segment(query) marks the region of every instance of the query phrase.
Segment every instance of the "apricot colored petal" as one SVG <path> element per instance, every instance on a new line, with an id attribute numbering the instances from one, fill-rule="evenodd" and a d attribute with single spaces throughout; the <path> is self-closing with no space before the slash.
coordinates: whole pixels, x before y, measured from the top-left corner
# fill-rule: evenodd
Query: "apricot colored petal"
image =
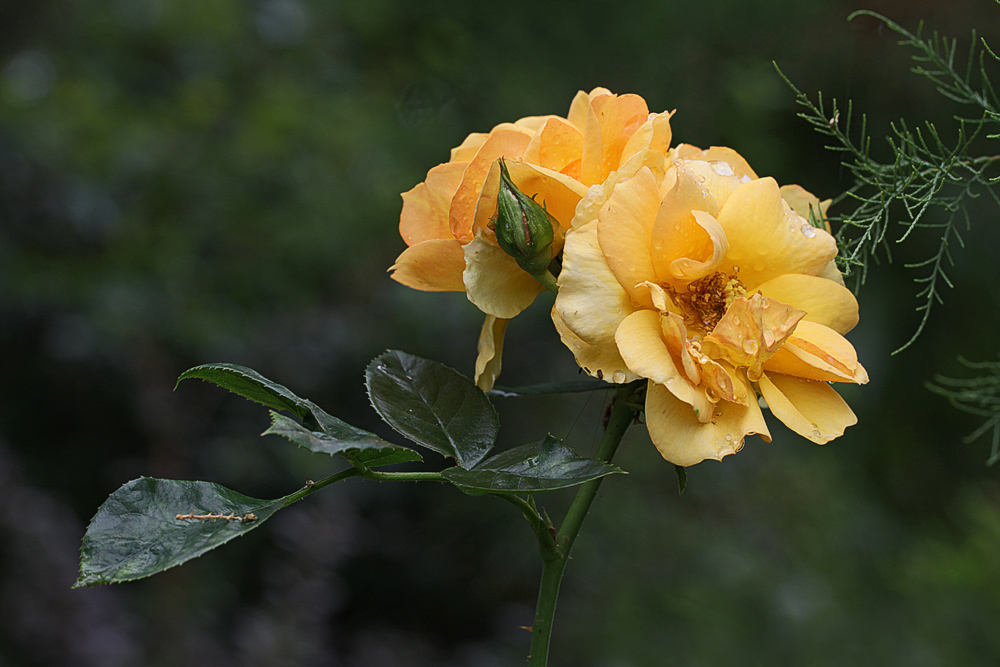
<path id="1" fill-rule="evenodd" d="M 805 320 L 824 325 L 841 334 L 845 334 L 855 327 L 859 320 L 858 301 L 846 287 L 826 278 L 801 274 L 784 274 L 761 284 L 755 291 L 781 302 L 806 311 Z"/>
<path id="2" fill-rule="evenodd" d="M 636 380 L 640 377 L 629 370 L 612 339 L 612 344 L 592 345 L 579 337 L 566 325 L 557 309 L 553 306 L 552 313 L 553 322 L 562 342 L 573 354 L 578 365 L 590 375 L 602 379 L 619 384 Z"/>
<path id="3" fill-rule="evenodd" d="M 747 176 L 735 171 L 729 163 L 724 161 L 708 161 L 696 159 L 675 161 L 679 170 L 684 170 L 696 178 L 702 189 L 706 190 L 711 193 L 720 209 L 735 190 L 749 180 Z M 718 209 L 712 214 L 718 216 Z"/>
<path id="4" fill-rule="evenodd" d="M 831 280 L 840 285 L 846 287 L 844 278 L 835 260 L 831 260 L 825 268 L 816 275 L 819 277 Z"/>
<path id="5" fill-rule="evenodd" d="M 724 401 L 748 405 L 748 393 L 745 385 L 740 379 L 739 375 L 731 364 L 710 359 L 701 364 L 700 373 L 703 385 L 708 393 L 710 399 L 716 401 Z"/>
<path id="6" fill-rule="evenodd" d="M 702 348 L 710 358 L 723 359 L 739 367 L 747 367 L 751 378 L 755 378 L 759 374 L 762 363 L 773 355 L 786 341 L 805 315 L 804 311 L 755 293 L 750 299 L 742 297 L 735 299 L 711 333 L 704 337 Z"/>
<path id="7" fill-rule="evenodd" d="M 780 191 L 783 198 L 794 212 L 813 226 L 823 229 L 829 233 L 833 233 L 829 223 L 825 216 L 831 200 L 821 201 L 814 195 L 799 185 L 792 184 L 781 186 Z"/>
<path id="8" fill-rule="evenodd" d="M 707 422 L 700 422 L 689 405 L 678 399 L 665 387 L 651 382 L 647 390 L 645 417 L 651 440 L 664 458 L 675 465 L 690 466 L 707 459 L 719 460 L 742 449 L 746 435 L 760 434 L 766 441 L 770 441 L 770 436 L 757 401 L 751 399 L 746 406 L 723 401 L 714 406 L 712 418 Z"/>
<path id="9" fill-rule="evenodd" d="M 728 243 L 721 226 L 712 216 L 719 211 L 714 197 L 686 169 L 676 168 L 676 183 L 666 194 L 659 205 L 652 228 L 648 235 L 653 269 L 658 282 L 668 282 L 677 286 L 686 284 L 711 272 L 719 265 L 728 248 Z"/>
<path id="10" fill-rule="evenodd" d="M 530 140 L 530 134 L 512 125 L 508 127 L 494 130 L 465 169 L 461 183 L 452 200 L 450 210 L 450 225 L 453 236 L 464 242 L 471 241 L 473 236 L 473 225 L 475 210 L 479 200 L 480 191 L 495 160 L 500 157 L 517 157 L 523 152 Z"/>
<path id="11" fill-rule="evenodd" d="M 399 231 L 404 241 L 409 245 L 432 239 L 445 239 L 452 238 L 449 213 L 451 201 L 461 182 L 467 163 L 463 162 L 450 162 L 436 166 L 429 171 L 425 181 L 402 195 L 403 207 L 400 219 Z"/>
<path id="12" fill-rule="evenodd" d="M 538 131 L 550 119 L 559 117 L 551 115 L 546 115 L 544 116 L 533 116 L 525 117 L 515 121 L 514 125 L 521 129 L 534 133 Z"/>
<path id="13" fill-rule="evenodd" d="M 640 284 L 647 281 L 657 282 L 651 255 L 651 235 L 659 204 L 659 196 L 655 181 L 648 169 L 643 168 L 632 178 L 618 184 L 600 211 L 597 225 L 600 247 L 613 274 L 636 303 L 651 307 L 648 290 L 640 288 Z"/>
<path id="14" fill-rule="evenodd" d="M 767 371 L 809 379 L 863 384 L 868 381 L 867 372 L 858 361 L 856 352 L 850 342 L 834 330 L 821 324 L 802 320 L 777 353 L 764 363 L 763 368 Z"/>
<path id="15" fill-rule="evenodd" d="M 490 391 L 501 371 L 502 354 L 505 331 L 510 320 L 487 315 L 481 330 L 477 348 L 478 352 L 475 369 L 475 384 L 484 392 Z"/>
<path id="16" fill-rule="evenodd" d="M 568 328 L 587 343 L 598 347 L 607 346 L 615 347 L 614 335 L 621 321 L 635 310 L 627 293 L 610 270 L 599 243 L 596 220 L 567 234 L 563 257 L 563 266 L 558 278 L 559 293 L 556 298 L 555 305 Z"/>
<path id="17" fill-rule="evenodd" d="M 712 417 L 714 405 L 707 396 L 703 388 L 692 385 L 678 369 L 670 350 L 661 335 L 660 314 L 651 310 L 639 310 L 626 317 L 621 323 L 615 335 L 615 339 L 622 357 L 632 372 L 665 387 L 676 397 L 687 404 L 702 421 L 708 421 Z"/>
<path id="18" fill-rule="evenodd" d="M 590 109 L 591 99 L 603 95 L 611 95 L 611 93 L 607 88 L 598 87 L 589 92 L 579 91 L 574 97 L 567 115 L 567 119 L 582 133 L 586 130 Z"/>
<path id="19" fill-rule="evenodd" d="M 389 270 L 393 279 L 411 288 L 426 291 L 464 291 L 465 287 L 462 277 L 465 266 L 465 255 L 461 244 L 456 239 L 439 239 L 421 242 L 409 247 L 397 258 L 396 262 Z"/>
<path id="20" fill-rule="evenodd" d="M 701 383 L 701 367 L 694 359 L 692 355 L 693 347 L 687 336 L 687 329 L 682 317 L 674 313 L 663 313 L 660 322 L 662 335 L 668 346 L 678 357 L 680 362 L 680 368 L 692 384 L 697 385 Z"/>
<path id="21" fill-rule="evenodd" d="M 544 287 L 529 274 L 520 268 L 514 259 L 505 253 L 502 249 L 486 240 L 478 234 L 471 242 L 464 246 L 465 260 L 464 283 L 469 300 L 485 313 L 502 319 L 511 319 L 528 307 Z"/>
<path id="22" fill-rule="evenodd" d="M 505 160 L 512 181 L 520 191 L 534 198 L 563 229 L 569 228 L 578 203 L 587 192 L 587 188 L 577 181 L 561 173 L 519 160 Z M 490 219 L 496 216 L 499 185 L 499 164 L 495 162 L 484 182 L 475 214 L 474 228 L 479 229 L 485 227 Z"/>
<path id="23" fill-rule="evenodd" d="M 451 149 L 450 160 L 454 162 L 458 161 L 467 162 L 472 160 L 481 147 L 489 137 L 489 133 L 470 133 L 460 146 Z"/>
<path id="24" fill-rule="evenodd" d="M 557 171 L 561 172 L 571 163 L 579 159 L 583 150 L 583 134 L 567 120 L 553 116 L 546 119 L 544 125 L 535 133 L 524 152 L 523 158 L 526 162 Z"/>
<path id="25" fill-rule="evenodd" d="M 739 278 L 749 289 L 777 276 L 787 273 L 815 275 L 824 269 L 837 252 L 835 240 L 826 232 L 813 227 L 791 210 L 781 197 L 778 186 L 772 178 L 765 178 L 748 182 L 735 190 L 723 206 L 718 218 L 724 229 L 730 245 L 730 250 L 720 270 L 731 275 L 736 273 L 733 267 L 738 267 Z"/>
<path id="26" fill-rule="evenodd" d="M 775 373 L 762 375 L 759 381 L 760 390 L 772 413 L 793 431 L 818 444 L 823 444 L 842 435 L 847 427 L 857 423 L 857 418 L 844 400 L 834 389 L 824 382 L 806 380 Z"/>
<path id="27" fill-rule="evenodd" d="M 670 119 L 674 111 L 655 114 L 650 114 L 649 118 L 639 127 L 629 140 L 622 152 L 620 162 L 624 163 L 642 150 L 650 150 L 663 155 L 668 153 L 672 139 L 672 131 L 670 123 Z"/>
<path id="28" fill-rule="evenodd" d="M 620 95 L 601 95 L 591 98 L 590 109 L 584 134 L 584 144 L 581 165 L 581 180 L 584 184 L 589 185 L 602 182 L 609 174 L 619 166 L 623 150 L 629 139 L 648 117 L 648 107 L 641 97 L 632 94 Z"/>

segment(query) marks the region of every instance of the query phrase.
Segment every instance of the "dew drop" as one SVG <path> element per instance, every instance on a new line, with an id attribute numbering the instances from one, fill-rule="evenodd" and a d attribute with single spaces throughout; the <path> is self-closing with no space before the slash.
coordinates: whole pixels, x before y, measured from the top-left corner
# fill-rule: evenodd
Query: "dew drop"
<path id="1" fill-rule="evenodd" d="M 739 325 L 741 324 L 741 320 L 740 319 L 738 316 L 734 316 L 733 321 L 733 322 L 735 325 Z"/>
<path id="2" fill-rule="evenodd" d="M 626 375 L 624 371 L 620 370 L 616 370 L 613 374 L 613 379 L 612 377 L 614 383 L 620 384 L 624 383 L 626 379 Z"/>
<path id="3" fill-rule="evenodd" d="M 657 249 L 657 250 L 662 248 L 664 244 L 664 240 L 660 237 L 657 237 L 652 239 L 652 245 L 653 249 Z"/>
<path id="4" fill-rule="evenodd" d="M 672 384 L 674 380 L 672 377 L 666 379 L 666 383 L 664 383 L 668 386 Z"/>
<path id="5" fill-rule="evenodd" d="M 803 224 L 800 230 L 803 235 L 809 238 L 815 237 L 816 233 L 816 229 L 808 224 Z"/>
<path id="6" fill-rule="evenodd" d="M 734 176 L 734 171 L 731 165 L 724 161 L 710 162 L 710 165 L 714 172 L 721 176 Z"/>
<path id="7" fill-rule="evenodd" d="M 728 434 L 725 437 L 726 442 L 729 443 L 732 441 L 732 435 Z"/>
<path id="8" fill-rule="evenodd" d="M 709 358 L 705 355 L 701 355 L 698 359 L 699 363 L 703 365 L 708 363 L 709 362 Z"/>
<path id="9" fill-rule="evenodd" d="M 752 180 L 748 175 L 744 174 L 742 174 L 739 179 L 741 183 L 747 183 L 751 181 Z"/>
<path id="10" fill-rule="evenodd" d="M 762 303 L 760 308 L 765 309 L 769 308 L 770 304 L 770 299 L 764 299 L 763 303 Z"/>
<path id="11" fill-rule="evenodd" d="M 820 435 L 820 431 L 817 424 L 813 423 L 811 424 L 812 428 L 812 432 L 815 437 L 819 437 Z"/>
<path id="12" fill-rule="evenodd" d="M 743 350 L 748 354 L 754 354 L 758 351 L 759 347 L 757 341 L 752 339 L 747 339 L 743 341 L 742 346 Z"/>

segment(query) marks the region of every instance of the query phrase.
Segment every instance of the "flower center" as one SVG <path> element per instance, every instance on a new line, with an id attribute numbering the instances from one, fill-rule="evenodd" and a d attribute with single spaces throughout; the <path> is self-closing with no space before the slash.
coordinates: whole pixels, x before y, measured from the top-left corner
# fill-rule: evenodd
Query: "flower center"
<path id="1" fill-rule="evenodd" d="M 746 295 L 746 290 L 739 278 L 720 272 L 716 272 L 689 283 L 684 292 L 680 292 L 669 286 L 663 286 L 683 312 L 685 324 L 705 334 L 710 333 L 718 324 L 735 299 Z"/>

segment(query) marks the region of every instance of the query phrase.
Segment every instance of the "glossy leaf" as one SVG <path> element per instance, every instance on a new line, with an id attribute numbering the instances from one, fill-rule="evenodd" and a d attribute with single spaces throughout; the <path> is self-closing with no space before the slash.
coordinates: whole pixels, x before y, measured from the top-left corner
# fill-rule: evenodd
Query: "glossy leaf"
<path id="1" fill-rule="evenodd" d="M 191 368 L 180 375 L 177 384 L 186 379 L 194 378 L 208 381 L 250 400 L 260 403 L 272 408 L 287 410 L 304 420 L 310 413 L 305 401 L 283 386 L 264 377 L 252 369 L 234 364 L 220 363 L 211 363 Z"/>
<path id="2" fill-rule="evenodd" d="M 214 483 L 198 481 L 178 481 L 143 477 L 125 484 L 109 497 L 94 516 L 83 538 L 80 573 L 75 587 L 127 581 L 149 576 L 185 562 L 258 527 L 283 506 L 287 498 L 264 500 L 248 497 Z M 224 518 L 177 518 L 186 515 Z"/>
<path id="3" fill-rule="evenodd" d="M 614 473 L 625 473 L 620 468 L 599 460 L 580 457 L 556 438 L 549 435 L 542 441 L 513 448 L 488 459 L 469 470 L 456 467 L 442 471 L 443 476 L 464 491 L 473 495 L 488 493 L 534 493 L 573 486 Z"/>
<path id="4" fill-rule="evenodd" d="M 388 442 L 371 433 L 355 427 L 329 414 L 310 401 L 299 397 L 284 386 L 267 379 L 252 369 L 233 364 L 215 363 L 195 367 L 182 374 L 178 381 L 191 378 L 207 380 L 243 397 L 276 409 L 287 410 L 301 419 L 304 424 L 300 425 L 285 417 L 280 417 L 280 423 L 276 422 L 272 412 L 272 426 L 263 434 L 278 434 L 312 451 L 332 455 L 341 454 L 354 465 L 373 467 L 423 459 L 412 449 Z"/>
<path id="5" fill-rule="evenodd" d="M 292 442 L 314 452 L 332 455 L 341 454 L 354 464 L 370 467 L 422 460 L 419 454 L 414 450 L 387 442 L 368 432 L 351 426 L 320 410 L 322 431 L 310 430 L 287 416 L 271 411 L 272 424 L 262 435 L 274 434 L 283 436 Z"/>
<path id="6" fill-rule="evenodd" d="M 497 413 L 483 392 L 471 381 L 447 366 L 398 351 L 389 351 L 373 360 L 365 372 L 371 403 L 387 423 L 411 440 L 443 455 L 453 457 L 463 468 L 471 468 L 485 457 L 494 443 L 499 426 Z"/>

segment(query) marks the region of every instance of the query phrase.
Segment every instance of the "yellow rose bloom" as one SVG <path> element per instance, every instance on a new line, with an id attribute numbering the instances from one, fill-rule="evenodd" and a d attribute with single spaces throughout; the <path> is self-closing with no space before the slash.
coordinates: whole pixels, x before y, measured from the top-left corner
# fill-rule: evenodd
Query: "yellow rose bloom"
<path id="1" fill-rule="evenodd" d="M 700 149 L 682 144 L 663 161 L 649 160 L 612 173 L 602 188 L 592 188 L 578 210 L 566 239 L 553 319 L 562 339 L 588 373 L 617 383 L 647 378 L 646 421 L 652 441 L 666 460 L 684 467 L 741 450 L 746 436 L 756 433 L 771 441 L 757 398 L 762 395 L 772 413 L 792 430 L 820 445 L 838 436 L 857 419 L 829 382 L 867 383 L 868 378 L 851 344 L 842 336 L 858 323 L 858 305 L 835 266 L 836 243 L 821 222 L 827 205 L 796 185 L 780 188 L 772 178 L 759 178 L 739 154 L 727 148 Z"/>
<path id="2" fill-rule="evenodd" d="M 625 161 L 641 151 L 668 152 L 671 139 L 670 113 L 650 114 L 644 99 L 636 95 L 615 95 L 600 87 L 588 93 L 578 92 L 566 117 L 552 116 L 530 117 L 496 126 L 488 133 L 470 134 L 461 145 L 451 150 L 451 161 L 432 168 L 423 182 L 404 194 L 399 233 L 408 246 L 390 269 L 393 279 L 412 288 L 430 291 L 465 291 L 472 302 L 487 315 L 480 341 L 476 383 L 488 390 L 499 371 L 499 357 L 506 323 L 532 303 L 543 287 L 498 246 L 490 222 L 495 216 L 500 179 L 498 159 L 503 157 L 515 187 L 541 203 L 558 224 L 551 249 L 554 257 L 558 254 L 578 202 L 593 184 L 600 184 Z"/>

